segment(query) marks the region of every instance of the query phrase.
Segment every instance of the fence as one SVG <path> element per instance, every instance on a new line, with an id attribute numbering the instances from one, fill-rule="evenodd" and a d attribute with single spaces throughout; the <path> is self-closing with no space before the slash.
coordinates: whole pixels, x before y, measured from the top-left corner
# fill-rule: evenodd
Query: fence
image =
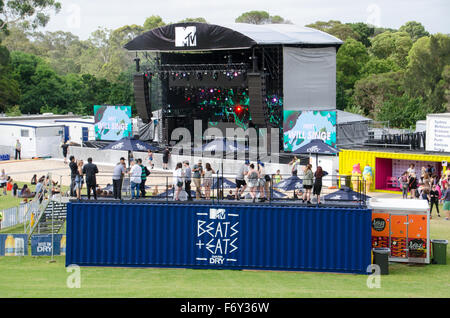
<path id="1" fill-rule="evenodd" d="M 2 211 L 3 215 L 3 218 L 1 224 L 1 229 L 3 229 L 15 226 L 24 223 L 26 218 L 27 212 L 29 209 L 32 203 L 30 201 L 29 203 L 25 203 L 20 205 L 20 206 L 10 208 Z"/>
<path id="2" fill-rule="evenodd" d="M 260 178 L 253 180 L 245 179 L 245 184 L 240 188 L 239 197 L 236 192 L 237 186 L 236 174 L 224 174 L 215 173 L 209 178 L 201 178 L 196 180 L 192 177 L 190 184 L 186 187 L 185 178 L 181 177 L 182 185 L 179 189 L 176 185 L 176 177 L 151 173 L 143 184 L 136 184 L 133 195 L 131 178 L 129 174 L 124 175 L 120 183 L 120 195 L 115 197 L 112 174 L 98 174 L 96 180 L 96 195 L 98 199 L 106 199 L 119 198 L 127 200 L 135 198 L 156 200 L 169 202 L 174 200 L 176 195 L 181 202 L 192 198 L 216 202 L 225 201 L 230 202 L 237 199 L 250 201 L 254 198 L 259 201 L 263 201 L 267 203 L 283 201 L 293 201 L 302 202 L 305 193 L 305 201 L 316 204 L 328 201 L 336 202 L 340 201 L 353 202 L 363 204 L 367 200 L 365 183 L 362 177 L 346 175 L 323 175 L 319 192 L 320 198 L 315 195 L 315 186 L 317 179 L 313 179 L 312 186 L 309 190 L 303 185 L 304 175 L 268 174 L 268 179 Z M 86 184 L 81 189 L 81 196 L 85 197 L 87 193 Z M 90 197 L 94 196 L 91 189 Z"/>

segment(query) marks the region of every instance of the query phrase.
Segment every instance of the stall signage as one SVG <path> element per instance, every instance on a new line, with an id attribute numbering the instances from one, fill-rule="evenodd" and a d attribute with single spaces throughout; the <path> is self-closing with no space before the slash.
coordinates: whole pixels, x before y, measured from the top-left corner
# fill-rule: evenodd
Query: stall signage
<path id="1" fill-rule="evenodd" d="M 380 218 L 375 218 L 372 222 L 372 227 L 375 231 L 379 231 L 380 232 L 384 230 L 386 226 L 386 221 L 384 219 Z"/>

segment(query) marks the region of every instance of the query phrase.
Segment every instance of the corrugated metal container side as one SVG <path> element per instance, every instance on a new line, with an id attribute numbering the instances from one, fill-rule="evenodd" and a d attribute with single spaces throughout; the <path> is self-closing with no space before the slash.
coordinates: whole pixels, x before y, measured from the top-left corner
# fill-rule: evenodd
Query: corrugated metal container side
<path id="1" fill-rule="evenodd" d="M 144 204 L 120 203 L 68 203 L 67 216 L 67 242 L 66 265 L 75 264 L 83 266 L 139 266 L 203 268 L 326 271 L 367 274 L 366 270 L 371 261 L 371 209 L 331 208 L 231 205 Z"/>

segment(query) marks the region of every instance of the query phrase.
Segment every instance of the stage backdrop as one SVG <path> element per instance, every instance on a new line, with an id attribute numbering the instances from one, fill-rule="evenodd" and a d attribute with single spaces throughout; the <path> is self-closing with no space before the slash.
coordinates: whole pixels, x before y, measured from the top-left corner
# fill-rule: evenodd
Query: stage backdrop
<path id="1" fill-rule="evenodd" d="M 329 145 L 335 147 L 336 145 L 336 111 L 295 111 L 285 110 L 283 113 L 284 118 L 283 122 L 284 146 L 284 151 L 291 152 L 307 144 L 314 139 L 321 139 Z"/>
<path id="2" fill-rule="evenodd" d="M 336 108 L 336 47 L 313 48 L 283 47 L 283 72 L 284 76 L 283 80 L 284 110 L 327 110 Z"/>
<path id="3" fill-rule="evenodd" d="M 131 106 L 99 106 L 94 106 L 95 128 L 95 132 L 96 140 L 112 141 L 116 141 L 126 137 L 132 137 L 132 124 L 131 117 L 132 115 Z"/>

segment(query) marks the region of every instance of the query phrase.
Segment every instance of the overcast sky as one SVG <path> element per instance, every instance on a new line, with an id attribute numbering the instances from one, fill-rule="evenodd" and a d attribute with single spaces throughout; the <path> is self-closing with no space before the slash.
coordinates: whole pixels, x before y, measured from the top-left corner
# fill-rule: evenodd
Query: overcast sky
<path id="1" fill-rule="evenodd" d="M 263 10 L 268 12 L 272 15 L 279 15 L 301 26 L 318 21 L 339 20 L 343 22 L 366 22 L 385 27 L 397 28 L 408 21 L 414 20 L 422 23 L 430 33 L 450 33 L 450 0 L 304 0 L 157 0 L 59 0 L 62 4 L 62 9 L 60 13 L 51 17 L 49 24 L 44 30 L 53 31 L 60 30 L 72 32 L 82 39 L 87 39 L 91 33 L 99 27 L 104 27 L 113 29 L 130 24 L 142 25 L 147 17 L 154 15 L 160 15 L 166 23 L 178 21 L 190 17 L 203 17 L 210 23 L 224 24 L 233 22 L 241 13 L 253 10 Z"/>

